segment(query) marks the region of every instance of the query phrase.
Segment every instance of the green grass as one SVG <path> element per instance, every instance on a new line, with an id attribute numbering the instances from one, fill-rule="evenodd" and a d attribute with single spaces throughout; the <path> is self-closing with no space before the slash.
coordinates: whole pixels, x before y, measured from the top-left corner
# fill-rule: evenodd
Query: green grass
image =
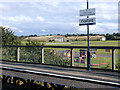
<path id="1" fill-rule="evenodd" d="M 112 69 L 112 59 L 109 57 L 99 57 L 95 58 L 91 58 L 91 65 L 97 64 L 101 64 L 97 66 L 90 66 L 93 68 L 99 68 L 108 69 Z M 74 62 L 75 67 L 76 66 L 83 67 L 87 67 L 87 64 L 80 63 L 76 62 Z M 117 58 L 116 61 L 116 65 L 118 61 L 118 60 Z M 87 59 L 85 59 L 85 62 L 87 62 Z M 103 63 L 104 63 L 104 64 L 103 65 Z"/>
<path id="2" fill-rule="evenodd" d="M 90 46 L 118 46 L 118 44 L 120 41 L 116 41 L 110 40 L 108 41 L 90 41 Z M 73 43 L 73 45 L 83 46 L 87 46 L 87 41 L 77 41 L 79 42 L 76 41 L 71 43 Z"/>
<path id="3" fill-rule="evenodd" d="M 117 44 L 120 43 L 120 41 L 90 41 L 90 46 L 120 46 Z M 71 44 L 50 44 L 46 46 L 87 46 L 87 41 L 79 41 L 77 42 L 77 41 L 74 41 L 74 42 L 65 42 L 65 43 L 71 43 Z M 49 43 L 49 42 L 44 42 L 44 43 Z M 59 42 L 55 42 L 55 43 L 59 43 Z M 60 42 L 60 43 L 64 43 L 64 42 Z M 54 43 L 54 42 L 53 42 Z"/>
<path id="4" fill-rule="evenodd" d="M 47 46 L 52 46 L 50 45 L 55 46 L 87 46 L 87 41 L 73 41 L 71 42 L 38 42 L 41 43 L 45 43 L 43 44 L 50 43 L 72 43 L 70 44 L 50 44 Z M 90 46 L 118 46 L 118 43 L 120 43 L 120 41 L 110 40 L 106 41 L 90 41 Z M 27 44 L 27 41 L 21 41 L 21 42 L 24 46 L 26 42 Z"/>
<path id="5" fill-rule="evenodd" d="M 21 41 L 21 42 L 23 45 L 27 43 L 29 41 Z"/>

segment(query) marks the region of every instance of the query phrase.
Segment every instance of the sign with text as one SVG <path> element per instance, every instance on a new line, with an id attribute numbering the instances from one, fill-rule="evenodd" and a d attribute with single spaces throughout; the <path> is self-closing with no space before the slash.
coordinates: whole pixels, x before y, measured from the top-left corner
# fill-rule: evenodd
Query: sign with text
<path id="1" fill-rule="evenodd" d="M 92 25 L 96 24 L 96 18 L 88 18 L 84 19 L 80 19 L 79 22 L 79 26 L 84 25 Z"/>
<path id="2" fill-rule="evenodd" d="M 90 16 L 95 15 L 95 8 L 91 9 L 80 10 L 80 16 Z"/>

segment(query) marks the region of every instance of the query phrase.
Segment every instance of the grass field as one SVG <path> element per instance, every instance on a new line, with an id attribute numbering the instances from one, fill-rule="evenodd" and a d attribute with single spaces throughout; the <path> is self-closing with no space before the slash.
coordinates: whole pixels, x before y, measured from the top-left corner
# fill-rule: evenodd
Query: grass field
<path id="1" fill-rule="evenodd" d="M 39 43 L 44 43 L 46 45 L 46 43 L 52 43 L 52 44 L 49 44 L 49 46 L 52 45 L 56 46 L 56 45 L 59 45 L 60 46 L 62 45 L 62 46 L 87 46 L 87 41 L 73 41 L 73 42 L 39 42 Z M 90 46 L 119 46 L 120 43 L 120 41 L 108 40 L 108 41 L 90 41 Z M 26 43 L 27 43 L 27 41 L 22 41 L 23 46 Z M 56 43 L 59 43 L 59 44 L 56 44 Z M 70 44 L 67 44 L 67 43 L 70 43 Z M 55 43 L 55 44 L 54 44 Z M 65 44 L 64 44 L 65 43 Z"/>
<path id="2" fill-rule="evenodd" d="M 111 69 L 112 67 L 112 61 L 110 57 L 98 57 L 96 58 L 91 58 L 91 67 L 94 68 L 98 68 Z M 87 67 L 87 64 L 80 63 L 78 62 L 73 63 L 75 64 L 75 66 Z M 87 62 L 87 59 L 85 59 L 85 62 Z M 118 60 L 117 58 L 116 62 Z"/>
<path id="3" fill-rule="evenodd" d="M 111 39 L 110 41 L 90 41 L 90 46 L 118 46 L 119 44 L 118 43 L 120 43 L 120 41 L 112 41 Z M 65 44 L 62 44 L 62 45 L 64 45 L 64 46 L 87 46 L 87 41 L 79 41 L 77 42 L 77 41 L 74 41 L 74 42 L 65 42 Z M 64 42 L 55 42 L 55 43 L 64 43 Z M 44 43 L 51 43 L 51 42 L 44 42 Z M 71 44 L 66 44 L 66 43 L 71 43 Z M 56 44 L 52 44 L 52 45 L 56 45 Z M 61 44 L 59 44 L 60 46 Z M 50 45 L 50 44 L 49 45 Z M 57 45 L 58 45 L 58 44 Z"/>

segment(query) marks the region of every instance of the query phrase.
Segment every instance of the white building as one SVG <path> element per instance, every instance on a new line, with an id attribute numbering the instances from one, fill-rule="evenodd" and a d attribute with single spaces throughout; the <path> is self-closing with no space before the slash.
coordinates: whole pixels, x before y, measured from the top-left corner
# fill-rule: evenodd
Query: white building
<path id="1" fill-rule="evenodd" d="M 51 38 L 50 37 L 49 42 L 53 41 L 58 42 L 68 42 L 69 41 L 66 37 L 62 36 L 55 36 Z"/>
<path id="2" fill-rule="evenodd" d="M 101 41 L 105 41 L 107 39 L 105 37 L 101 37 Z"/>
<path id="3" fill-rule="evenodd" d="M 64 42 L 64 37 L 55 37 L 54 40 L 56 42 Z"/>

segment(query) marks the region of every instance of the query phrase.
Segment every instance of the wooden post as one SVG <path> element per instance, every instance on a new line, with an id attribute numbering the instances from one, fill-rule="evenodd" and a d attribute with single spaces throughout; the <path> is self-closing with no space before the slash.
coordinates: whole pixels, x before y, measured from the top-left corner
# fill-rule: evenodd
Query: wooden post
<path id="1" fill-rule="evenodd" d="M 115 49 L 112 49 L 112 70 L 115 70 L 115 64 L 116 66 L 115 59 Z"/>
<path id="2" fill-rule="evenodd" d="M 20 56 L 19 51 L 19 47 L 17 47 L 17 62 L 19 62 L 19 54 Z"/>
<path id="3" fill-rule="evenodd" d="M 71 50 L 71 67 L 74 66 L 74 51 L 72 47 Z"/>
<path id="4" fill-rule="evenodd" d="M 44 48 L 42 46 L 41 51 L 41 61 L 42 59 L 41 63 L 44 64 Z"/>

